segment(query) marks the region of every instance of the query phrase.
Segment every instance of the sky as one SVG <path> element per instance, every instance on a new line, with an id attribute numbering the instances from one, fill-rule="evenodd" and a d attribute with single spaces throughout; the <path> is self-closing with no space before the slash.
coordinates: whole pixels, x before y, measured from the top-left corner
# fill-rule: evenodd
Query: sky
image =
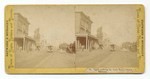
<path id="1" fill-rule="evenodd" d="M 102 27 L 103 29 L 104 34 L 105 32 L 104 38 L 108 38 L 112 43 L 120 45 L 122 42 L 135 42 L 136 40 L 136 7 L 134 6 L 93 6 L 80 6 L 56 6 L 52 5 L 54 6 L 15 6 L 14 11 L 15 13 L 19 13 L 28 19 L 29 23 L 30 23 L 29 28 L 29 36 L 33 37 L 34 31 L 35 29 L 40 28 L 41 39 L 44 39 L 48 41 L 50 43 L 48 44 L 57 45 L 64 42 L 67 43 L 73 43 L 74 40 L 75 42 L 75 12 L 77 11 L 81 11 L 85 14 L 90 17 L 90 18 L 93 22 L 91 28 L 91 33 L 92 35 L 96 35 L 97 31 L 97 28 Z"/>

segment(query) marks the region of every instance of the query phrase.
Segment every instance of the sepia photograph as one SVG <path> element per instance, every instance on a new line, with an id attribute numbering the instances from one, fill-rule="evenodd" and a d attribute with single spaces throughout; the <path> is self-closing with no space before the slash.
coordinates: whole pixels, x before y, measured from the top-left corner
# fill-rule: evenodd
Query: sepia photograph
<path id="1" fill-rule="evenodd" d="M 101 5 L 103 6 L 93 5 L 89 6 L 89 5 L 44 5 L 43 6 L 37 5 L 33 6 L 31 5 L 25 6 L 27 5 L 19 5 L 14 7 L 14 41 L 15 63 L 15 68 L 93 68 L 98 67 L 96 68 L 107 67 L 105 68 L 114 67 L 138 67 L 139 63 L 138 64 L 137 41 L 137 30 L 136 19 L 137 15 L 136 6 L 130 5 L 123 5 L 119 6 L 115 5 Z"/>

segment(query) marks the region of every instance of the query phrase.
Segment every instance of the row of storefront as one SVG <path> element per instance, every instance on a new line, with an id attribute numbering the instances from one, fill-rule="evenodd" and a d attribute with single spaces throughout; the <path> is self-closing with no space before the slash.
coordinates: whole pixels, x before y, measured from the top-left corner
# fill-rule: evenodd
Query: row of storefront
<path id="1" fill-rule="evenodd" d="M 19 52 L 24 51 L 28 52 L 26 51 L 32 51 L 30 50 L 36 49 L 37 45 L 35 40 L 33 39 L 35 38 L 32 38 L 29 36 L 28 35 L 29 24 L 30 24 L 27 19 L 28 18 L 23 17 L 20 13 L 15 13 L 14 15 L 15 29 L 14 28 L 15 32 L 14 30 L 15 34 L 14 37 L 15 51 L 19 51 Z"/>
<path id="2" fill-rule="evenodd" d="M 90 50 L 88 51 L 95 49 L 99 47 L 97 38 L 94 37 L 94 36 L 86 34 L 77 34 L 76 37 L 76 50 Z"/>
<path id="3" fill-rule="evenodd" d="M 75 44 L 75 49 L 76 51 L 85 50 L 90 50 L 95 49 L 99 47 L 99 42 L 97 38 L 95 36 L 91 35 L 91 26 L 93 22 L 91 21 L 89 16 L 86 15 L 82 12 L 75 12 L 75 39 L 76 37 Z M 15 13 L 15 23 L 16 21 L 15 26 L 15 48 L 19 50 L 28 51 L 32 50 L 37 48 L 37 42 L 39 42 L 38 38 L 39 40 L 40 38 L 39 34 L 39 30 L 38 28 L 35 32 L 34 38 L 32 38 L 29 36 L 28 35 L 29 24 L 30 24 L 27 19 L 20 14 L 19 13 Z M 36 38 L 37 36 L 37 40 Z"/>

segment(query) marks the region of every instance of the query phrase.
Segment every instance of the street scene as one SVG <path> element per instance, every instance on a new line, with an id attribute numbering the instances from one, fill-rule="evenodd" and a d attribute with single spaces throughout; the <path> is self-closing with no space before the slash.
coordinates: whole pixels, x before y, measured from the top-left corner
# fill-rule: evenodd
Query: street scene
<path id="1" fill-rule="evenodd" d="M 89 68 L 100 67 L 98 68 L 105 67 L 138 67 L 137 43 L 136 26 L 136 7 L 132 6 L 122 6 L 116 9 L 117 6 L 78 6 L 74 5 L 58 6 L 50 6 L 14 6 L 14 16 L 15 28 L 14 33 L 15 33 L 14 37 L 15 47 L 15 67 L 18 68 Z"/>

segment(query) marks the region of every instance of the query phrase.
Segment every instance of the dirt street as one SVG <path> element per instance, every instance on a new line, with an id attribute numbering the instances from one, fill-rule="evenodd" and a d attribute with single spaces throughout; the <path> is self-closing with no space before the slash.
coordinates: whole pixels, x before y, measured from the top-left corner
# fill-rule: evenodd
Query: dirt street
<path id="1" fill-rule="evenodd" d="M 15 54 L 16 58 L 15 63 L 16 61 L 15 67 L 20 68 L 65 68 L 86 67 L 133 67 L 138 66 L 138 62 L 137 60 L 136 53 L 134 52 L 116 51 L 104 50 L 99 49 L 88 52 L 86 51 L 82 52 L 78 52 L 75 54 L 66 53 L 66 52 L 55 51 L 51 53 L 50 53 L 46 51 L 42 50 L 38 52 L 39 51 L 25 52 L 19 52 Z"/>

